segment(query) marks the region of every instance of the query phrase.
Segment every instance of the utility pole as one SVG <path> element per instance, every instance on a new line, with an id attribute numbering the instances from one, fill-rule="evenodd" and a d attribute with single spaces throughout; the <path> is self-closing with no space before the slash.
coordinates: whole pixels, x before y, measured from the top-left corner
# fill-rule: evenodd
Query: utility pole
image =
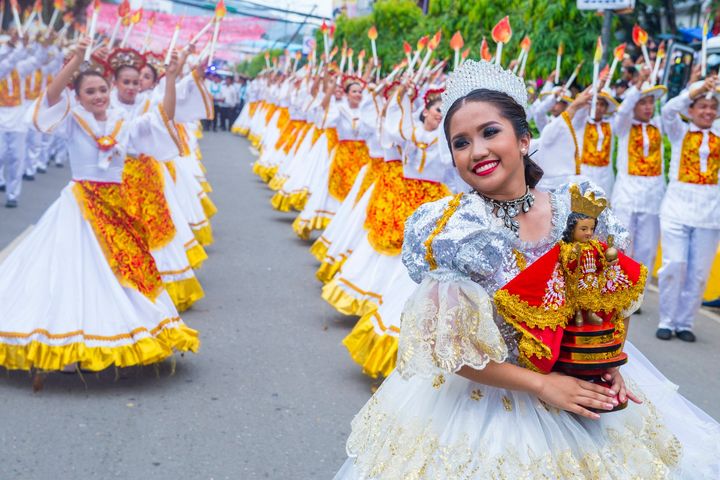
<path id="1" fill-rule="evenodd" d="M 607 9 L 609 10 L 604 10 L 603 17 L 603 22 L 602 29 L 601 33 L 603 46 L 604 46 L 606 55 L 603 55 L 600 67 L 602 69 L 606 65 L 607 61 L 607 53 L 609 49 L 611 42 L 611 30 L 614 11 Z"/>

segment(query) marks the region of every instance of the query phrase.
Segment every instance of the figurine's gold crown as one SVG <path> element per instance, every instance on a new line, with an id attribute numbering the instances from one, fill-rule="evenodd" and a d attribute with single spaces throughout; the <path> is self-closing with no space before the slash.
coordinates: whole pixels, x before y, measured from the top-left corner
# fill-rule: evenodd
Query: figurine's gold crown
<path id="1" fill-rule="evenodd" d="M 604 198 L 600 198 L 596 199 L 594 192 L 590 191 L 586 192 L 584 196 L 581 194 L 579 186 L 576 183 L 570 186 L 571 202 L 571 208 L 572 212 L 583 214 L 593 218 L 597 218 L 607 206 L 607 200 Z"/>

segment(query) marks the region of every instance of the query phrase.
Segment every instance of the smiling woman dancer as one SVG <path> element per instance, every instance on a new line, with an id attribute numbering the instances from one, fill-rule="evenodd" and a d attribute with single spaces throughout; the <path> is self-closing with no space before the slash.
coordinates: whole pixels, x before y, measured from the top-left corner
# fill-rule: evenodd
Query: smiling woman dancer
<path id="1" fill-rule="evenodd" d="M 555 479 L 718 478 L 719 425 L 677 393 L 671 384 L 628 341 L 624 346 L 632 361 L 626 366 L 605 373 L 610 389 L 558 373 L 542 374 L 519 365 L 518 333 L 495 312 L 492 297 L 496 291 L 555 245 L 560 238 L 571 208 L 568 185 L 550 193 L 534 189 L 543 172 L 529 159 L 530 132 L 526 119 L 527 92 L 521 79 L 493 63 L 466 61 L 450 78 L 443 97 L 444 133 L 459 175 L 474 191 L 422 205 L 406 223 L 403 260 L 412 278 L 420 284 L 404 308 L 399 344 L 398 366 L 354 419 L 347 447 L 349 458 L 335 478 L 342 479 L 439 479 L 551 478 Z M 620 249 L 627 243 L 627 234 L 607 209 L 598 217 L 597 237 L 605 238 L 612 233 Z M 618 404 L 614 396 L 634 402 L 627 409 L 600 415 L 594 412 L 611 410 Z M 498 215 L 510 210 L 515 216 L 501 219 Z M 585 183 L 580 189 L 597 191 L 596 187 Z"/>
<path id="2" fill-rule="evenodd" d="M 33 126 L 40 131 L 62 136 L 67 140 L 73 179 L 39 221 L 34 229 L 0 266 L 0 366 L 11 369 L 59 370 L 76 365 L 85 370 L 101 370 L 113 365 L 123 367 L 156 363 L 172 355 L 174 350 L 195 351 L 199 347 L 198 334 L 183 323 L 166 291 L 147 243 L 145 230 L 127 212 L 122 183 L 122 174 L 127 150 L 140 148 L 162 160 L 174 144 L 170 131 L 175 108 L 175 80 L 178 68 L 176 54 L 168 68 L 163 101 L 155 108 L 133 117 L 110 107 L 110 86 L 102 71 L 82 61 L 90 42 L 84 38 L 77 47 L 72 57 L 34 106 Z M 72 82 L 76 102 L 71 100 L 66 86 Z"/>

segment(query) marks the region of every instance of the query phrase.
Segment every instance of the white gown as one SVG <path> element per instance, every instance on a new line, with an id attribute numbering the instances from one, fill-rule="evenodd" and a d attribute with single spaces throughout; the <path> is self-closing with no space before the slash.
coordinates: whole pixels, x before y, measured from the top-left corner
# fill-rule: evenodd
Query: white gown
<path id="1" fill-rule="evenodd" d="M 352 431 L 346 445 L 348 457 L 335 479 L 539 479 L 623 480 L 633 478 L 685 479 L 716 478 L 720 475 L 720 426 L 682 396 L 629 342 L 624 347 L 631 361 L 620 369 L 630 389 L 644 400 L 642 405 L 631 404 L 623 410 L 601 414 L 599 420 L 589 420 L 549 406 L 533 395 L 475 383 L 454 373 L 465 365 L 480 371 L 491 361 L 518 364 L 518 333 L 495 312 L 491 295 L 519 272 L 520 254 L 530 264 L 549 250 L 561 236 L 571 207 L 567 187 L 550 195 L 553 212 L 551 235 L 536 243 L 523 242 L 501 224 L 480 196 L 468 194 L 425 204 L 407 221 L 402 259 L 414 281 L 421 282 L 403 310 L 397 367 L 352 421 Z M 597 234 L 601 239 L 613 234 L 620 249 L 627 245 L 627 233 L 607 209 L 598 219 Z M 598 187 L 582 185 L 597 192 Z"/>
<path id="2" fill-rule="evenodd" d="M 183 323 L 162 284 L 148 250 L 134 257 L 145 261 L 147 277 L 134 276 L 140 283 L 128 283 L 127 277 L 110 266 L 109 257 L 121 269 L 130 266 L 105 252 L 89 218 L 90 214 L 78 191 L 79 186 L 120 189 L 126 146 L 157 146 L 159 155 L 171 140 L 159 118 L 146 114 L 124 123 L 115 136 L 117 143 L 111 150 L 100 151 L 95 140 L 80 126 L 78 118 L 87 124 L 96 138 L 112 134 L 122 116 L 110 109 L 107 122 L 98 122 L 80 106 L 70 107 L 69 96 L 65 92 L 62 101 L 49 109 L 43 96 L 38 102 L 33 121 L 35 128 L 47 133 L 51 132 L 67 139 L 73 179 L 57 200 L 44 214 L 31 232 L 0 265 L 0 365 L 8 369 L 58 370 L 77 361 L 83 369 L 101 370 L 112 365 L 123 367 L 158 362 L 172 354 L 174 350 L 195 351 L 199 348 L 198 334 Z M 157 289 L 145 295 L 135 286 L 157 274 Z M 132 234 L 132 229 L 118 228 L 120 235 Z M 128 243 L 127 254 L 138 253 L 129 249 L 136 244 Z"/>

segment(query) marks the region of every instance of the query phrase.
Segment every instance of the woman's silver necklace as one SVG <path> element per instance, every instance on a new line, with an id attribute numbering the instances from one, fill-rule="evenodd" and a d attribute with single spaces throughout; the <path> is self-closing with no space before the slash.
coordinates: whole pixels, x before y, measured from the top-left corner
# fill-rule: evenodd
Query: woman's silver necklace
<path id="1" fill-rule="evenodd" d="M 479 196 L 492 205 L 495 216 L 503 221 L 506 228 L 510 229 L 519 238 L 519 223 L 515 218 L 521 213 L 527 213 L 533 205 L 535 200 L 534 195 L 530 192 L 530 188 L 526 185 L 526 191 L 524 195 L 516 199 L 501 201 L 490 198 L 481 193 L 476 191 Z"/>

